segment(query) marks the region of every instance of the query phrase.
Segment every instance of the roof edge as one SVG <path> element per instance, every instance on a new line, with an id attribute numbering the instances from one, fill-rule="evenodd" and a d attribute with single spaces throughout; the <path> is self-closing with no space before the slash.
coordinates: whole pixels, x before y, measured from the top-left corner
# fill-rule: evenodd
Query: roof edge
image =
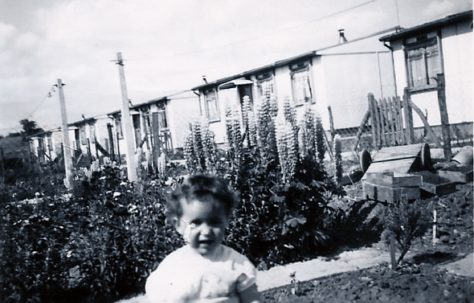
<path id="1" fill-rule="evenodd" d="M 460 12 L 461 13 L 452 14 L 442 18 L 431 21 L 405 29 L 401 29 L 399 32 L 381 37 L 379 40 L 383 42 L 389 42 L 401 39 L 405 37 L 413 34 L 419 32 L 427 31 L 431 29 L 436 28 L 443 26 L 461 22 L 466 21 L 473 20 L 473 9 L 468 11 Z"/>

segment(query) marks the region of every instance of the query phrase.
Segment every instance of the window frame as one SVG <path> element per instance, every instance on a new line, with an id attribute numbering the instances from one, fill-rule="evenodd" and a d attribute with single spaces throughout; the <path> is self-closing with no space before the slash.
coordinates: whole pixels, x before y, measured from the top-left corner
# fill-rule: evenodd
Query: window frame
<path id="1" fill-rule="evenodd" d="M 255 76 L 257 93 L 259 98 L 264 98 L 266 94 L 266 90 L 263 89 L 262 85 L 265 83 L 271 84 L 272 90 L 271 94 L 272 94 L 276 95 L 276 91 L 275 80 L 274 72 L 272 69 L 271 71 L 267 71 L 262 73 L 260 73 Z"/>
<path id="2" fill-rule="evenodd" d="M 215 89 L 210 89 L 205 91 L 204 90 L 203 103 L 204 103 L 205 115 L 208 120 L 210 123 L 215 122 L 219 122 L 221 119 L 220 115 L 220 111 L 218 99 L 218 91 Z M 212 94 L 214 96 L 214 100 L 216 113 L 216 117 L 210 117 L 209 104 L 210 103 L 209 96 Z"/>
<path id="3" fill-rule="evenodd" d="M 289 65 L 290 71 L 290 77 L 293 101 L 295 106 L 302 106 L 308 103 L 311 104 L 315 104 L 316 102 L 314 94 L 314 88 L 311 70 L 311 65 L 310 61 L 303 61 L 295 63 Z M 296 99 L 297 93 L 296 95 L 297 88 L 295 84 L 295 77 L 299 74 L 303 74 L 304 72 L 307 76 L 307 82 L 309 86 L 310 97 L 308 101 L 306 97 L 303 103 Z"/>
<path id="4" fill-rule="evenodd" d="M 430 70 L 433 69 L 429 62 L 426 53 L 426 49 L 433 46 L 436 47 L 437 53 L 437 62 L 439 66 L 439 71 L 435 74 L 444 73 L 443 55 L 440 36 L 438 32 L 428 32 L 405 40 L 403 46 L 404 49 L 407 84 L 409 91 L 415 93 L 436 90 L 437 86 L 436 78 L 434 78 L 432 74 L 430 77 Z M 425 83 L 421 85 L 415 82 L 412 62 L 409 56 L 409 51 L 420 50 L 423 49 L 422 55 L 423 67 L 425 75 L 424 79 Z"/>

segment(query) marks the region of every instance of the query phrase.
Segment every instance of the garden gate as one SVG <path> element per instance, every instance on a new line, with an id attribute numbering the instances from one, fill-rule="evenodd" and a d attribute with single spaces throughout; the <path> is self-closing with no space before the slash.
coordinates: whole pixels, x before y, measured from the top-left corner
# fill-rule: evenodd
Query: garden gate
<path id="1" fill-rule="evenodd" d="M 399 97 L 389 97 L 376 100 L 371 92 L 368 95 L 368 109 L 363 118 L 356 137 L 356 143 L 353 150 L 356 150 L 363 132 L 366 127 L 369 122 L 372 135 L 373 148 L 378 150 L 382 147 L 404 145 L 414 143 L 414 132 L 412 111 L 414 110 L 418 115 L 423 123 L 429 135 L 437 147 L 441 146 L 438 138 L 429 124 L 424 114 L 410 99 L 410 95 L 406 87 L 402 101 Z"/>

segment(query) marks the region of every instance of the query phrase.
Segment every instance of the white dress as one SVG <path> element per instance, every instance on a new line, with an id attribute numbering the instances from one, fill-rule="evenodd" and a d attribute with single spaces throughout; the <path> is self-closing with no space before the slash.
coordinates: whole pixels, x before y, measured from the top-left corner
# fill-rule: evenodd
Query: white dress
<path id="1" fill-rule="evenodd" d="M 151 273 L 147 280 L 145 287 L 147 300 L 151 303 L 162 302 L 171 302 L 175 303 L 186 302 L 219 302 L 238 303 L 238 293 L 239 293 L 256 283 L 256 269 L 250 261 L 245 256 L 226 246 L 220 244 L 210 256 L 202 256 L 191 247 L 187 245 L 180 248 L 169 255 L 163 260 L 155 271 Z"/>

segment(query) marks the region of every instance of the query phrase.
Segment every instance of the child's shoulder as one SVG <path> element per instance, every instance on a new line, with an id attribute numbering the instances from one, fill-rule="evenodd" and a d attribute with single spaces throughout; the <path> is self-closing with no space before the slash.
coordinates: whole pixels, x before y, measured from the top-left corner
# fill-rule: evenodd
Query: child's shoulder
<path id="1" fill-rule="evenodd" d="M 224 254 L 225 258 L 232 259 L 235 261 L 240 262 L 249 262 L 249 259 L 244 255 L 240 253 L 234 249 L 225 245 L 221 245 L 223 248 L 223 256 Z"/>
<path id="2" fill-rule="evenodd" d="M 185 245 L 173 251 L 164 258 L 162 262 L 167 262 L 183 260 L 183 258 L 187 256 L 191 253 L 190 248 L 186 245 Z"/>

